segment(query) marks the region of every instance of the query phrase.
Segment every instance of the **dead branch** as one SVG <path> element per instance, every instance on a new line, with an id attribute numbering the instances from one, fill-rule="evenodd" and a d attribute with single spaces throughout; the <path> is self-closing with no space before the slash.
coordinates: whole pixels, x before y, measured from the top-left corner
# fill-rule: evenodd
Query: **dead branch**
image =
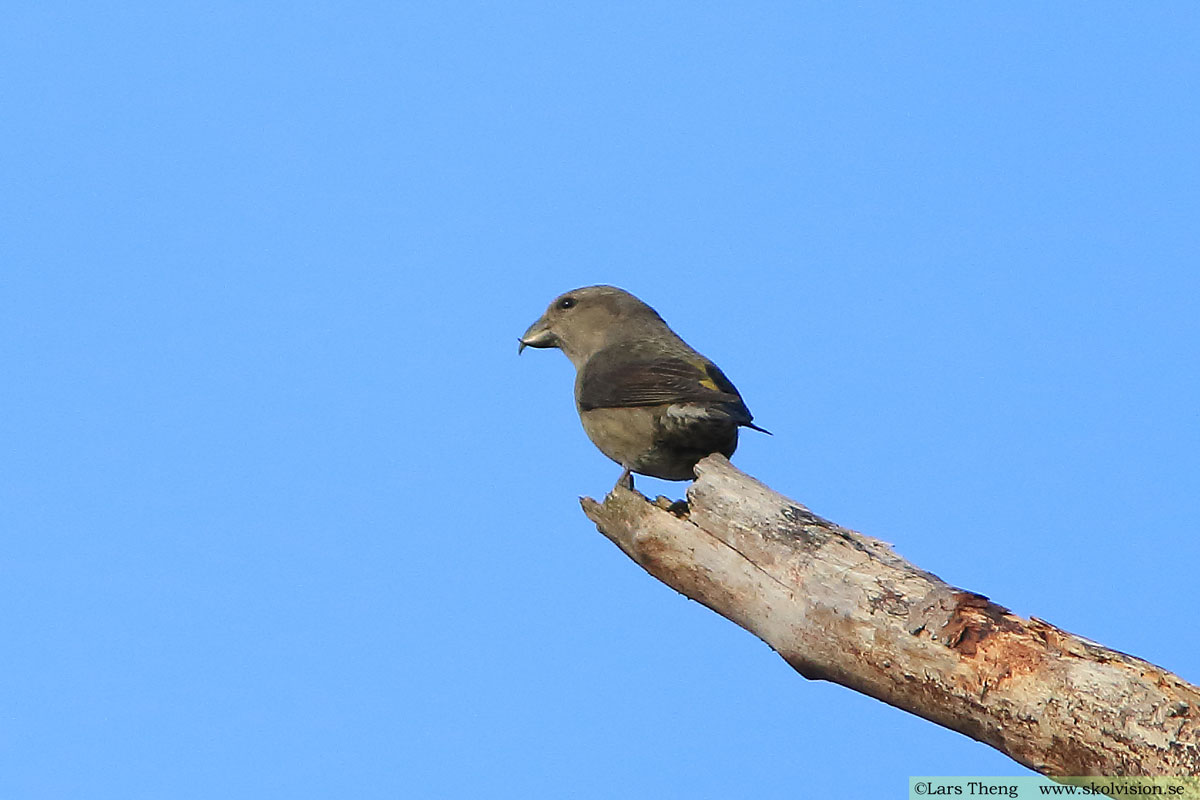
<path id="1" fill-rule="evenodd" d="M 605 535 L 651 575 L 760 637 L 806 678 L 833 681 L 995 747 L 1018 762 L 1047 776 L 1191 776 L 1200 774 L 1200 690 L 1153 664 L 1102 646 L 1036 618 L 1025 619 L 975 593 L 953 587 L 897 556 L 887 544 L 831 523 L 737 470 L 719 454 L 701 461 L 686 503 L 650 502 L 639 493 L 618 487 L 601 503 L 583 497 L 583 509 Z"/>

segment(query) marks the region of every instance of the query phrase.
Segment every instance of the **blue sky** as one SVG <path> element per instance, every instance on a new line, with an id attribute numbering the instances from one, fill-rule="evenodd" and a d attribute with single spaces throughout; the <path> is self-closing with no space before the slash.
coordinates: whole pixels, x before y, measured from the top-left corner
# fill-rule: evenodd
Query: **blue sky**
<path id="1" fill-rule="evenodd" d="M 572 366 L 557 352 L 516 352 L 516 338 L 558 292 L 608 282 L 637 293 L 732 377 L 770 437 L 747 434 L 734 463 L 826 517 L 893 543 L 900 554 L 951 582 L 1199 681 L 1196 498 L 1200 479 L 1198 7 L 1187 4 L 452 4 L 33 4 L 7 8 L 0 32 L 0 358 L 3 657 L 0 795 L 19 798 L 690 797 L 900 796 L 911 774 L 1022 774 L 1021 768 L 984 746 L 834 685 L 804 681 L 754 637 L 651 579 L 598 534 L 577 508 L 579 495 L 603 496 L 620 472 L 586 441 L 571 405 Z M 640 489 L 680 496 L 685 486 L 642 479 Z"/>

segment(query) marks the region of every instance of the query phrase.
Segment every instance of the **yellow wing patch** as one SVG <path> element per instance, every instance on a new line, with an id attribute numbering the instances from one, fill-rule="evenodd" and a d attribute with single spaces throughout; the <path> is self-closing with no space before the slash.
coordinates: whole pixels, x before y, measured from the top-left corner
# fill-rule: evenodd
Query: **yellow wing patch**
<path id="1" fill-rule="evenodd" d="M 699 382 L 700 385 L 714 392 L 720 392 L 720 389 L 713 379 L 709 376 L 706 363 L 701 361 L 691 362 L 704 377 Z"/>

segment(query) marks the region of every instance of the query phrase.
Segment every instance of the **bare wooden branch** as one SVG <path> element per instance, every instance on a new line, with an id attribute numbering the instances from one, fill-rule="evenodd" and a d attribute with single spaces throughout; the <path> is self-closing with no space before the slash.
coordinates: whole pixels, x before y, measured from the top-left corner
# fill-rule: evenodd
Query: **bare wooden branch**
<path id="1" fill-rule="evenodd" d="M 737 470 L 718 454 L 701 461 L 686 503 L 649 502 L 641 494 L 618 486 L 602 503 L 583 497 L 583 509 L 605 535 L 651 575 L 760 637 L 806 678 L 834 681 L 995 747 L 1018 762 L 1048 776 L 1187 776 L 1200 775 L 1200 690 L 1153 664 L 1102 646 L 1036 618 L 1025 619 L 975 593 L 953 587 L 897 556 L 887 544 L 831 523 Z"/>

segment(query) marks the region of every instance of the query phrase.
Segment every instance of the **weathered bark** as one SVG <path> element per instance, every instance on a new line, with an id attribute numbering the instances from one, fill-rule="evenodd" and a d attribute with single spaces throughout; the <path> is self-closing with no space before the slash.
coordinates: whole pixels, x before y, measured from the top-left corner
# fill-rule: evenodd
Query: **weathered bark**
<path id="1" fill-rule="evenodd" d="M 618 487 L 601 503 L 583 497 L 584 511 L 607 537 L 653 576 L 760 637 L 806 678 L 831 680 L 995 747 L 1021 764 L 1049 776 L 1192 776 L 1200 773 L 1200 690 L 1161 668 L 1067 632 L 1037 618 L 1024 619 L 980 595 L 954 587 L 897 556 L 887 544 L 830 523 L 737 470 L 718 454 L 701 461 L 686 504 L 651 503 L 634 491 Z"/>

